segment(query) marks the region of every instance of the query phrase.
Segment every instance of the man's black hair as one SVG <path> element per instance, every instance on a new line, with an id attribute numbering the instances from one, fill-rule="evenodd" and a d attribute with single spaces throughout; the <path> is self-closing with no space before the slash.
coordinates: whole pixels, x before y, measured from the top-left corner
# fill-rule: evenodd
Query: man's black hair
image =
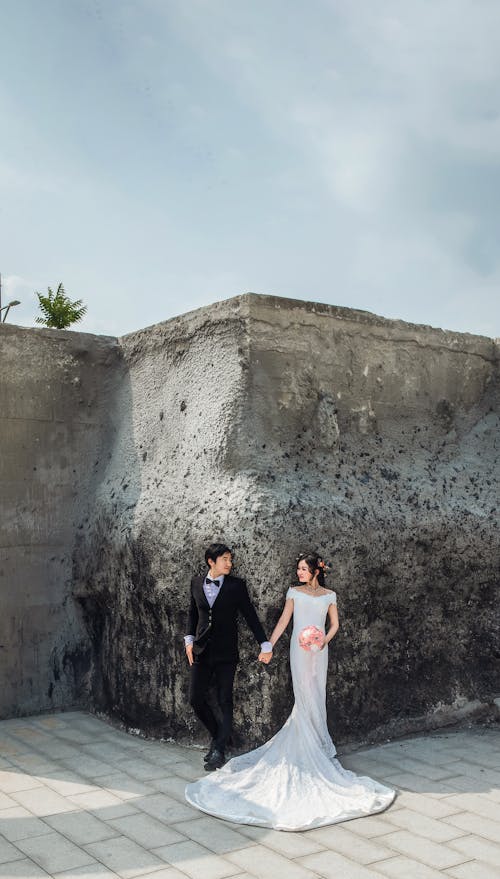
<path id="1" fill-rule="evenodd" d="M 226 545 L 222 543 L 213 543 L 206 549 L 205 556 L 205 560 L 207 564 L 210 558 L 214 563 L 217 561 L 217 558 L 227 553 L 233 554 L 231 549 Z"/>

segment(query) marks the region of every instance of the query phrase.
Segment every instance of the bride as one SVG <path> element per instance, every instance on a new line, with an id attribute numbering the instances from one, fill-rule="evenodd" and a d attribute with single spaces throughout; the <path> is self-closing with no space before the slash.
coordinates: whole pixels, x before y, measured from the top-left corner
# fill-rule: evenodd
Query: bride
<path id="1" fill-rule="evenodd" d="M 336 756 L 336 749 L 328 731 L 326 715 L 326 683 L 328 659 L 327 646 L 338 630 L 338 618 L 335 593 L 324 587 L 325 562 L 315 553 L 306 553 L 299 556 L 297 567 L 298 586 L 288 588 L 284 608 L 270 639 L 274 647 L 293 616 L 293 628 L 290 647 L 290 658 L 295 704 L 287 722 L 269 741 L 251 752 L 233 758 L 225 766 L 209 776 L 186 786 L 186 800 L 202 811 L 232 822 L 262 826 L 287 831 L 298 831 L 340 822 L 382 811 L 390 805 L 396 792 L 368 777 L 358 776 L 342 767 Z M 299 634 L 312 625 L 321 631 L 317 636 L 323 646 L 316 652 L 303 648 L 299 642 Z M 325 635 L 326 617 L 330 623 Z"/>

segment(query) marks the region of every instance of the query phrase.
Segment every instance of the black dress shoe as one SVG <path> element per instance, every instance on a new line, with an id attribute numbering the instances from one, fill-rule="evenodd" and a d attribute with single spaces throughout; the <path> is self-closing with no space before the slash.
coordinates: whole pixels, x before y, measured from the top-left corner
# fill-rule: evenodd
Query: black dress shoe
<path id="1" fill-rule="evenodd" d="M 218 750 L 216 745 L 212 742 L 207 752 L 204 756 L 204 762 L 205 762 L 211 758 L 213 754 L 214 750 Z"/>
<path id="2" fill-rule="evenodd" d="M 220 768 L 224 765 L 226 761 L 224 753 L 217 748 L 213 748 L 210 758 L 205 761 L 204 767 L 206 771 L 213 771 Z"/>

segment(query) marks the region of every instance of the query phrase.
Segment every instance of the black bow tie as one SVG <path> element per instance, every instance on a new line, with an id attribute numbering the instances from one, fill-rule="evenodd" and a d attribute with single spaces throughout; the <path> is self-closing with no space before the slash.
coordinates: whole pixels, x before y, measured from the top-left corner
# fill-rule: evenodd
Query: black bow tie
<path id="1" fill-rule="evenodd" d="M 213 580 L 207 577 L 206 579 L 206 583 L 208 584 L 212 584 L 217 586 L 220 587 L 220 583 L 219 580 Z"/>

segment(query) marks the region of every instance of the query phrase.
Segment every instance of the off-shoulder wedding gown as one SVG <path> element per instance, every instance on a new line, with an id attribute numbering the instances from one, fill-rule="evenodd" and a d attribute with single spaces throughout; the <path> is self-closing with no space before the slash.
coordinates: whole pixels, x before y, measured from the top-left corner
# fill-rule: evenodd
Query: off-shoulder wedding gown
<path id="1" fill-rule="evenodd" d="M 294 600 L 294 618 L 290 650 L 291 669 L 295 702 L 292 712 L 283 727 L 264 745 L 248 753 L 233 758 L 221 769 L 202 779 L 186 786 L 186 800 L 200 810 L 232 822 L 262 826 L 287 831 L 298 831 L 340 822 L 382 811 L 390 805 L 396 792 L 368 777 L 360 776 L 342 767 L 336 756 L 336 749 L 328 731 L 326 713 L 326 688 L 328 648 L 316 653 L 304 651 L 298 644 L 298 633 L 307 626 L 314 625 L 323 630 L 329 605 L 336 602 L 335 592 L 314 596 L 291 587 L 286 596 Z"/>

